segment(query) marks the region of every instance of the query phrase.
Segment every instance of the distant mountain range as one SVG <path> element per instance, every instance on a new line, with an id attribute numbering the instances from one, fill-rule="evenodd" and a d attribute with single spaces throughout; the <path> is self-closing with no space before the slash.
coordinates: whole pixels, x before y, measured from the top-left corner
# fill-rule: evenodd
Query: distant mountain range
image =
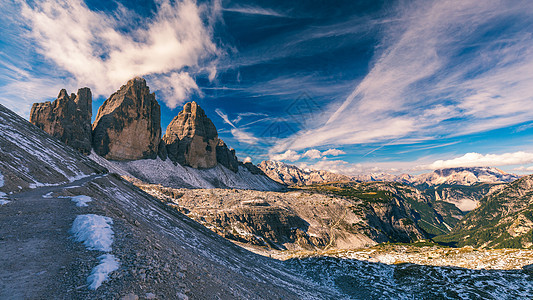
<path id="1" fill-rule="evenodd" d="M 406 174 L 396 175 L 383 173 L 377 174 L 351 175 L 344 175 L 322 170 L 301 169 L 296 166 L 277 161 L 266 160 L 257 165 L 263 172 L 275 181 L 288 185 L 299 185 L 299 186 L 339 181 L 358 181 L 362 182 L 381 181 L 399 182 L 419 187 L 424 187 L 446 185 L 461 185 L 470 186 L 481 183 L 502 183 L 511 182 L 519 178 L 519 175 L 510 174 L 496 168 L 488 167 L 452 168 L 441 169 L 419 175 L 414 175 Z"/>
<path id="2" fill-rule="evenodd" d="M 442 201 L 454 204 L 463 211 L 472 211 L 477 205 L 479 200 L 495 186 L 521 178 L 517 175 L 506 173 L 496 168 L 488 167 L 453 168 L 441 169 L 418 175 L 403 174 L 399 175 L 381 173 L 351 176 L 334 173 L 322 170 L 301 169 L 295 166 L 276 161 L 263 161 L 258 166 L 265 174 L 275 181 L 291 186 L 302 186 L 332 182 L 397 182 L 416 187 L 428 197 L 435 201 Z"/>

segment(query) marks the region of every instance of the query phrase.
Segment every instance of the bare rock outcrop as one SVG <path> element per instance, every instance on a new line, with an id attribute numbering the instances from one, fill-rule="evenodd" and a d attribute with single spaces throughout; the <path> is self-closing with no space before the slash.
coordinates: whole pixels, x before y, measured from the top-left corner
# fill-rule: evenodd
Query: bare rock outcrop
<path id="1" fill-rule="evenodd" d="M 238 172 L 239 163 L 235 154 L 235 150 L 229 149 L 225 143 L 219 138 L 216 128 L 212 121 L 208 118 L 204 111 L 197 103 L 193 101 L 185 104 L 183 110 L 171 121 L 166 130 L 163 140 L 166 145 L 166 151 L 169 158 L 174 162 L 186 166 L 202 169 L 213 168 L 219 163 L 234 172 Z"/>
<path id="2" fill-rule="evenodd" d="M 185 104 L 183 110 L 171 121 L 166 130 L 163 140 L 166 144 L 168 157 L 173 161 L 183 165 L 202 169 L 215 167 L 217 165 L 216 154 L 216 147 L 218 143 L 218 133 L 213 123 L 206 115 L 202 108 L 198 106 L 194 101 Z"/>
<path id="3" fill-rule="evenodd" d="M 157 157 L 161 138 L 160 111 L 160 107 L 153 93 L 151 93 L 144 79 L 138 77 L 130 80 L 117 91 L 108 98 L 99 109 L 94 123 L 92 127 L 93 131 L 93 147 L 95 152 L 99 155 L 111 160 L 135 160 L 148 158 L 153 159 Z"/>
<path id="4" fill-rule="evenodd" d="M 216 147 L 216 156 L 217 162 L 229 169 L 235 172 L 237 172 L 238 171 L 239 163 L 235 153 L 235 150 L 233 148 L 229 149 L 223 140 L 219 139 L 219 141 Z"/>
<path id="5" fill-rule="evenodd" d="M 91 153 L 91 144 L 92 136 L 91 129 L 92 107 L 92 95 L 90 89 L 85 87 L 78 90 L 78 93 L 69 95 L 65 89 L 61 90 L 57 99 L 52 102 L 34 103 L 31 110 L 30 117 L 30 122 L 70 146 L 85 154 Z"/>

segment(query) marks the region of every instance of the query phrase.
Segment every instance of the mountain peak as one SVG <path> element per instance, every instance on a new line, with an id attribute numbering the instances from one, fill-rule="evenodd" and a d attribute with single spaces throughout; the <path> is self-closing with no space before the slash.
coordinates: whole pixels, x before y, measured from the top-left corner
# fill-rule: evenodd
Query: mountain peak
<path id="1" fill-rule="evenodd" d="M 108 159 L 117 160 L 134 160 L 146 158 L 156 158 L 159 148 L 161 131 L 160 120 L 160 107 L 153 93 L 151 93 L 143 78 L 137 77 L 130 80 L 117 91 L 108 98 L 99 109 L 93 126 L 93 147 L 96 153 Z"/>
<path id="2" fill-rule="evenodd" d="M 91 131 L 92 103 L 92 95 L 90 89 L 86 88 L 82 88 L 78 90 L 78 94 L 73 94 L 69 96 L 66 90 L 62 89 L 59 93 L 57 99 L 52 102 L 34 103 L 30 113 L 30 122 L 36 126 L 70 146 L 85 154 L 90 153 L 92 136 Z"/>
<path id="3" fill-rule="evenodd" d="M 173 161 L 184 165 L 196 168 L 211 168 L 217 165 L 216 152 L 216 147 L 218 143 L 218 134 L 215 126 L 202 109 L 198 106 L 196 102 L 187 102 L 184 106 L 182 111 L 170 122 L 162 139 L 167 146 L 168 157 Z"/>

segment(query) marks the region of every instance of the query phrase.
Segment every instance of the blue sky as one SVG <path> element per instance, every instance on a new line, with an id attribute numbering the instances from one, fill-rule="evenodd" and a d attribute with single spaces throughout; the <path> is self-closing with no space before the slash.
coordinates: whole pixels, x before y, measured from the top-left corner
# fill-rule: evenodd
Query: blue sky
<path id="1" fill-rule="evenodd" d="M 109 95 L 134 76 L 144 76 L 161 105 L 163 130 L 186 101 L 197 101 L 212 119 L 226 143 L 235 148 L 240 159 L 251 158 L 254 163 L 271 158 L 306 167 L 355 174 L 374 172 L 421 172 L 435 168 L 465 166 L 495 166 L 514 173 L 533 173 L 533 2 L 529 1 L 283 1 L 131 1 L 61 0 L 27 1 L 1 2 L 0 65 L 0 102 L 26 118 L 33 102 L 54 99 L 62 87 L 72 92 L 86 85 L 93 91 L 94 112 Z"/>

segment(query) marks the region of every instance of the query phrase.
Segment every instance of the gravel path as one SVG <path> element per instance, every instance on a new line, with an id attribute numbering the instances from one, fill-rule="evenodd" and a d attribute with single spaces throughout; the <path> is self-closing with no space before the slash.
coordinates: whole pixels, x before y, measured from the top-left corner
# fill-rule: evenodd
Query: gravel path
<path id="1" fill-rule="evenodd" d="M 73 221 L 77 213 L 77 209 L 74 203 L 68 198 L 42 198 L 46 193 L 62 191 L 65 187 L 81 185 L 98 176 L 94 175 L 68 184 L 54 187 L 45 187 L 14 195 L 9 199 L 9 203 L 0 207 L 0 299 L 34 298 L 36 295 L 40 298 L 50 298 L 59 294 L 68 299 L 72 292 L 68 290 L 76 283 L 77 277 L 68 275 L 72 272 L 71 266 L 77 262 L 79 251 L 83 246 L 73 242 L 69 233 Z"/>

